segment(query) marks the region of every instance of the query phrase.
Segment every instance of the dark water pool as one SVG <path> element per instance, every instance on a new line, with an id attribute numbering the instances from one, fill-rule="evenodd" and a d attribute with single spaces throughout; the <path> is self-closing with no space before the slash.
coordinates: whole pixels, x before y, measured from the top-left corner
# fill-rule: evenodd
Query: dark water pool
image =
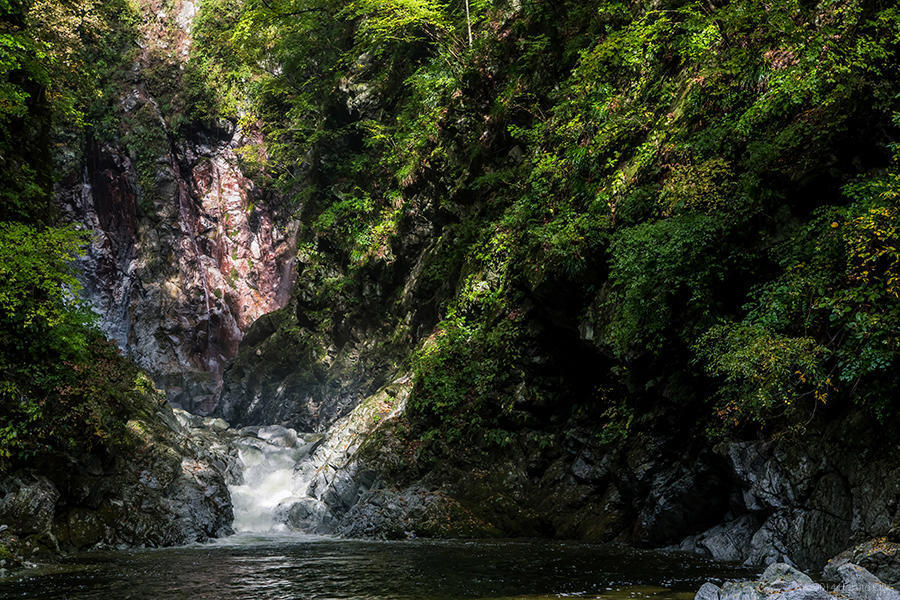
<path id="1" fill-rule="evenodd" d="M 374 542 L 305 537 L 275 537 L 236 536 L 211 544 L 165 549 L 85 553 L 52 566 L 0 580 L 0 598 L 59 599 L 231 600 L 420 599 L 424 600 L 487 599 L 603 598 L 609 600 L 688 600 L 704 581 L 738 577 L 747 573 L 681 554 L 638 551 L 579 543 L 540 541 L 439 541 Z"/>

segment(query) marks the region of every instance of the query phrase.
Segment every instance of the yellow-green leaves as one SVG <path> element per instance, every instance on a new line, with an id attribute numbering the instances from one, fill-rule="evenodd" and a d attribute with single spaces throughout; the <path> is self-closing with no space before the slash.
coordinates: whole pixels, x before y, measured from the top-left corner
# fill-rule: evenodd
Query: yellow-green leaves
<path id="1" fill-rule="evenodd" d="M 857 284 L 876 288 L 896 300 L 900 300 L 900 215 L 896 206 L 879 206 L 870 210 L 846 224 L 844 236 L 848 246 L 848 273 L 850 281 Z"/>
<path id="2" fill-rule="evenodd" d="M 830 351 L 811 337 L 780 334 L 760 325 L 740 324 L 713 326 L 694 346 L 698 356 L 704 361 L 710 374 L 724 381 L 725 399 L 719 408 L 719 416 L 725 418 L 732 425 L 739 425 L 748 420 L 762 421 L 787 414 L 791 420 L 808 417 L 819 403 L 826 403 L 833 388 L 827 369 Z"/>
<path id="3" fill-rule="evenodd" d="M 71 262 L 76 258 L 86 241 L 86 234 L 67 228 L 37 230 L 27 225 L 15 223 L 2 223 L 0 227 L 0 312 L 7 324 L 15 323 L 23 334 L 46 335 L 48 330 L 68 320 L 72 311 L 78 307 L 80 286 L 71 267 Z"/>
<path id="4" fill-rule="evenodd" d="M 446 15 L 446 6 L 437 0 L 355 0 L 346 6 L 342 14 L 351 18 L 359 19 L 359 33 L 368 43 L 377 49 L 380 44 L 389 43 L 409 43 L 418 40 L 435 40 L 449 30 L 450 25 Z"/>
<path id="5" fill-rule="evenodd" d="M 659 202 L 664 216 L 683 211 L 696 210 L 705 212 L 726 211 L 727 207 L 723 205 L 734 197 L 737 187 L 733 179 L 733 169 L 726 160 L 716 157 L 695 165 L 674 164 L 666 178 L 659 196 Z"/>

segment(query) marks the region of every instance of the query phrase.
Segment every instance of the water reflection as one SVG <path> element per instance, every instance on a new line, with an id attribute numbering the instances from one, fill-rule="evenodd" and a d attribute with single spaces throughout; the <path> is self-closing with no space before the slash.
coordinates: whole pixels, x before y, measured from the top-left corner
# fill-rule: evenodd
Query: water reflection
<path id="1" fill-rule="evenodd" d="M 167 549 L 90 553 L 65 560 L 62 564 L 18 578 L 0 580 L 0 598 L 23 598 L 80 600 L 93 599 L 241 600 L 352 599 L 369 600 L 406 599 L 439 600 L 583 597 L 610 600 L 689 600 L 702 581 L 745 575 L 686 555 L 634 551 L 584 544 L 540 541 L 468 542 L 367 542 L 304 536 L 279 537 L 235 536 L 214 544 Z"/>

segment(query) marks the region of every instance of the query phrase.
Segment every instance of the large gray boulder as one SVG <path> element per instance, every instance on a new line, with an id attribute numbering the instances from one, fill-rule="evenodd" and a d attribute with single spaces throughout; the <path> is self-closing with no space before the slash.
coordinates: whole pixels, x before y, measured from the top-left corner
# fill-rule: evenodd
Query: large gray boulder
<path id="1" fill-rule="evenodd" d="M 884 583 L 863 567 L 850 563 L 846 563 L 838 568 L 838 573 L 841 579 L 841 584 L 834 590 L 839 594 L 855 600 L 900 600 L 900 592 Z"/>
<path id="2" fill-rule="evenodd" d="M 838 570 L 844 565 L 850 563 L 861 566 L 889 585 L 895 586 L 900 585 L 900 543 L 882 537 L 872 539 L 859 544 L 839 554 L 830 560 L 824 569 L 823 576 L 827 581 L 836 582 L 842 581 Z"/>
<path id="3" fill-rule="evenodd" d="M 864 568 L 847 562 L 836 569 L 842 583 L 832 591 L 828 591 L 806 574 L 785 563 L 772 563 L 756 581 L 740 581 L 726 582 L 721 587 L 706 582 L 695 595 L 695 600 L 832 600 L 836 598 L 854 600 L 900 600 L 900 592 L 884 583 Z"/>
<path id="4" fill-rule="evenodd" d="M 831 595 L 820 585 L 816 583 L 807 575 L 785 563 L 774 563 L 768 567 L 758 581 L 737 581 L 724 583 L 720 588 L 710 583 L 704 584 L 695 596 L 695 600 L 832 600 Z"/>

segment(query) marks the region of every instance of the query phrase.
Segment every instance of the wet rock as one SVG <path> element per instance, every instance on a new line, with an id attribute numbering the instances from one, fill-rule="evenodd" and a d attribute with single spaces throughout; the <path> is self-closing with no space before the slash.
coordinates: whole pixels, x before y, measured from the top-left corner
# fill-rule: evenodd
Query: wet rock
<path id="1" fill-rule="evenodd" d="M 212 429 L 218 431 L 223 431 L 227 430 L 230 426 L 224 419 L 218 418 L 214 418 L 204 422 L 204 426 Z"/>
<path id="2" fill-rule="evenodd" d="M 886 583 L 893 586 L 900 585 L 900 544 L 883 537 L 869 540 L 845 551 L 830 560 L 823 571 L 823 576 L 827 581 L 837 582 L 841 580 L 839 569 L 844 565 L 850 563 L 859 565 Z"/>
<path id="3" fill-rule="evenodd" d="M 851 563 L 847 563 L 837 568 L 842 583 L 835 590 L 838 594 L 849 597 L 853 600 L 900 600 L 900 592 L 884 583 L 863 567 Z"/>
<path id="4" fill-rule="evenodd" d="M 292 447 L 297 445 L 298 441 L 298 436 L 295 430 L 286 428 L 278 425 L 271 425 L 273 426 L 262 427 L 258 429 L 257 436 L 271 444 L 284 447 Z"/>
<path id="5" fill-rule="evenodd" d="M 752 536 L 758 531 L 758 522 L 752 515 L 742 515 L 742 516 L 716 526 L 697 536 L 688 539 L 683 542 L 681 548 L 699 553 L 704 553 L 715 560 L 733 562 L 741 562 L 745 559 L 746 551 L 751 545 Z"/>
<path id="6" fill-rule="evenodd" d="M 55 512 L 55 505 L 61 494 L 46 477 L 24 474 L 0 479 L 0 522 L 10 525 L 12 534 L 23 535 L 43 533 L 50 530 Z"/>
<path id="7" fill-rule="evenodd" d="M 653 456 L 648 466 L 642 466 L 646 471 L 645 480 L 649 480 L 648 496 L 638 517 L 638 535 L 640 542 L 658 545 L 673 541 L 699 524 L 711 522 L 714 518 L 724 513 L 727 505 L 727 496 L 723 493 L 724 485 L 721 475 L 700 457 L 690 464 L 677 462 L 666 463 Z"/>
<path id="8" fill-rule="evenodd" d="M 284 502 L 278 508 L 276 515 L 276 520 L 287 524 L 290 529 L 315 534 L 331 534 L 335 532 L 337 525 L 337 521 L 323 501 L 307 497 Z"/>
<path id="9" fill-rule="evenodd" d="M 781 563 L 774 563 L 765 570 L 758 581 L 740 581 L 726 582 L 720 587 L 710 583 L 705 583 L 695 596 L 695 600 L 832 600 L 832 596 L 820 585 L 814 582 L 810 577 L 787 564 Z"/>
<path id="10" fill-rule="evenodd" d="M 381 489 L 370 490 L 362 499 L 343 515 L 338 532 L 345 537 L 365 537 L 383 539 L 402 539 L 416 537 L 461 537 L 470 538 L 493 537 L 500 535 L 500 531 L 479 518 L 453 498 L 441 492 L 415 486 L 403 490 Z"/>

